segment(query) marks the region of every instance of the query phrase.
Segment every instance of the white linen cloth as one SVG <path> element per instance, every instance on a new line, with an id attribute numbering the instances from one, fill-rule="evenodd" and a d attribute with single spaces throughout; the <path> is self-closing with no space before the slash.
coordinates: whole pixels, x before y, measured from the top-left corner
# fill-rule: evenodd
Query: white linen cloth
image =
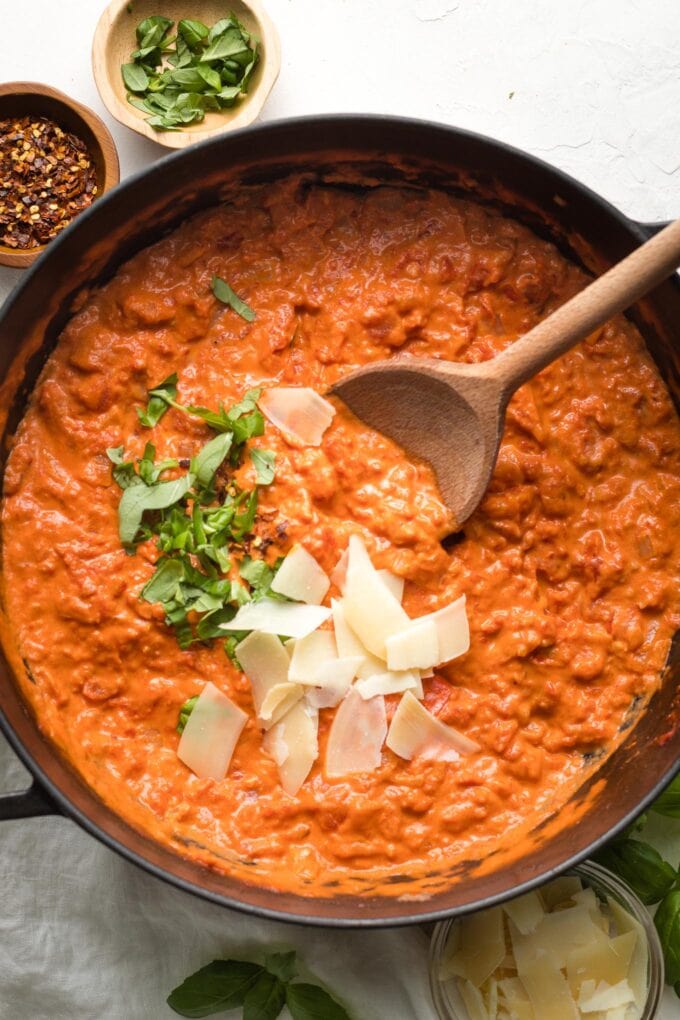
<path id="1" fill-rule="evenodd" d="M 354 1020 L 437 1020 L 429 992 L 427 963 L 428 939 L 419 927 L 368 932 L 315 929 L 254 919 L 198 899 L 152 877 L 96 841 L 68 818 L 48 817 L 0 822 L 0 1020 L 167 1020 L 177 1015 L 164 1003 L 169 991 L 195 970 L 216 958 L 243 957 L 264 947 L 295 948 L 304 964 L 344 1001 Z M 675 866 L 680 852 L 680 822 L 658 818 L 646 833 Z M 26 772 L 0 736 L 0 792 L 25 788 L 29 780 Z M 658 1020 L 679 1020 L 680 1000 L 667 988 Z"/>

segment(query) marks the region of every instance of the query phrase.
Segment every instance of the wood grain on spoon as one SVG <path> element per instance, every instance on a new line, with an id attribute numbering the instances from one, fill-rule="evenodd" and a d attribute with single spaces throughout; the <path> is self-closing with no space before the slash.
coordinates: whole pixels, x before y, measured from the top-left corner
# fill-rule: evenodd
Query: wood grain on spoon
<path id="1" fill-rule="evenodd" d="M 499 356 L 477 365 L 406 356 L 380 361 L 351 373 L 336 383 L 331 392 L 339 397 L 357 417 L 432 464 L 443 496 L 458 526 L 474 512 L 485 493 L 496 461 L 507 404 L 516 389 L 614 315 L 621 312 L 670 275 L 680 262 L 680 220 L 676 220 L 533 328 Z"/>

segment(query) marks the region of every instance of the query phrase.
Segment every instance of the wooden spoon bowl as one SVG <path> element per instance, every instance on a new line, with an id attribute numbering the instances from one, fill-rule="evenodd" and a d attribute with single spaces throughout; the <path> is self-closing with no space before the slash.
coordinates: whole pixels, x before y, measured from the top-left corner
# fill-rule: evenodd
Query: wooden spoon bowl
<path id="1" fill-rule="evenodd" d="M 463 364 L 434 359 L 403 357 L 375 363 L 344 376 L 331 389 L 355 415 L 432 465 L 444 500 L 457 527 L 464 523 L 479 504 L 489 483 L 497 458 L 507 404 L 515 390 L 613 315 L 619 313 L 671 274 L 680 261 L 680 221 L 678 219 L 546 318 L 497 357 L 479 364 Z"/>
<path id="2" fill-rule="evenodd" d="M 94 161 L 97 181 L 97 198 L 117 184 L 120 178 L 118 155 L 112 136 L 103 121 L 91 110 L 55 88 L 39 83 L 21 81 L 0 84 L 0 119 L 7 117 L 38 116 L 48 117 L 64 129 L 78 136 L 86 145 Z M 23 250 L 0 244 L 0 264 L 21 268 L 28 267 L 44 250 L 46 245 Z"/>
<path id="3" fill-rule="evenodd" d="M 233 0 L 225 4 L 224 0 L 136 0 L 131 4 L 126 0 L 113 0 L 103 12 L 96 27 L 92 51 L 93 74 L 102 100 L 113 117 L 126 126 L 163 146 L 179 149 L 222 133 L 247 126 L 257 118 L 278 77 L 281 61 L 278 31 L 258 0 Z M 130 62 L 130 53 L 137 48 L 135 30 L 140 21 L 152 15 L 162 15 L 177 22 L 183 19 L 194 19 L 211 26 L 232 12 L 260 42 L 260 58 L 249 84 L 249 90 L 231 109 L 206 113 L 203 122 L 186 126 L 176 131 L 158 131 L 145 122 L 146 114 L 127 102 L 127 92 L 121 76 L 121 65 Z"/>

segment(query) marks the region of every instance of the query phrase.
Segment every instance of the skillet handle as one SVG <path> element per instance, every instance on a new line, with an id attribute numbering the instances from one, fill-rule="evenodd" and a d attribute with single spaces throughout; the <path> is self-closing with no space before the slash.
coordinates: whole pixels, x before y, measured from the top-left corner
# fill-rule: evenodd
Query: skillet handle
<path id="1" fill-rule="evenodd" d="M 641 228 L 648 238 L 652 237 L 669 225 L 671 221 L 649 222 L 640 222 L 638 221 L 636 225 Z"/>
<path id="2" fill-rule="evenodd" d="M 62 813 L 54 800 L 35 782 L 25 791 L 0 794 L 0 821 L 6 820 L 49 815 Z"/>

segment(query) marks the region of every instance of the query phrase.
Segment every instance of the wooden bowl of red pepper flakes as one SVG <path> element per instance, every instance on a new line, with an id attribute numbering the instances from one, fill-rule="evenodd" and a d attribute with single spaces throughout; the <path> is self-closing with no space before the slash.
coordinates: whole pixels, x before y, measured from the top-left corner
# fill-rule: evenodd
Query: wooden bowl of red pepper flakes
<path id="1" fill-rule="evenodd" d="M 118 155 L 111 134 L 99 117 L 86 107 L 50 86 L 32 82 L 0 83 L 0 264 L 16 267 L 26 267 L 35 260 L 52 238 L 58 235 L 74 218 L 119 181 Z"/>

